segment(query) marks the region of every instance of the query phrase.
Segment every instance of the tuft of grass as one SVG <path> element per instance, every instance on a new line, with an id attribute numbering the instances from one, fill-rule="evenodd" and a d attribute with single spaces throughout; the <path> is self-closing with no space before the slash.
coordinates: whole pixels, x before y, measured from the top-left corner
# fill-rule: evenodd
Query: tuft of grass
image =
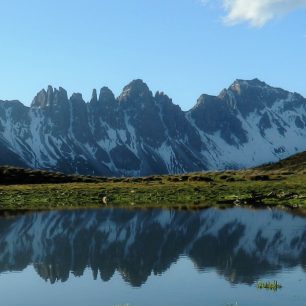
<path id="1" fill-rule="evenodd" d="M 257 288 L 260 289 L 265 289 L 273 291 L 276 291 L 282 288 L 282 285 L 276 281 L 271 281 L 273 282 L 267 281 L 268 282 L 259 281 L 256 285 Z"/>

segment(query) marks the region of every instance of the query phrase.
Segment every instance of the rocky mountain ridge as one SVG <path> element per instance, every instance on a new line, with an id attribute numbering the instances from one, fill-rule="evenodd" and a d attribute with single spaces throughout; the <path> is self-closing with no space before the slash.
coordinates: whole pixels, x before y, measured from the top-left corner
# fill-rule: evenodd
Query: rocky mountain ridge
<path id="1" fill-rule="evenodd" d="M 109 88 L 103 87 L 98 94 L 94 89 L 91 100 L 86 103 L 78 92 L 69 98 L 64 88 L 55 89 L 50 86 L 36 95 L 30 107 L 26 107 L 18 101 L 0 101 L 0 164 L 10 165 L 81 174 L 111 176 L 140 176 L 152 174 L 178 173 L 209 170 L 245 168 L 279 160 L 298 152 L 306 151 L 306 99 L 299 94 L 272 87 L 254 78 L 254 81 L 237 80 L 227 89 L 223 90 L 218 96 L 202 95 L 191 110 L 184 112 L 164 93 L 158 92 L 154 95 L 142 80 L 135 80 L 125 87 L 117 99 Z"/>

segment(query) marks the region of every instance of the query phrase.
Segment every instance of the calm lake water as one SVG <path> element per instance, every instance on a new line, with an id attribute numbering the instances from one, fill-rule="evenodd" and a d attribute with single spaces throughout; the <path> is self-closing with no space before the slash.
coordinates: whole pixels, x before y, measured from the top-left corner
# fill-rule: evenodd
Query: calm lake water
<path id="1" fill-rule="evenodd" d="M 238 303 L 238 306 L 306 306 L 306 219 L 282 211 L 260 210 L 251 210 L 236 208 L 225 210 L 210 209 L 196 212 L 157 210 L 110 210 L 37 213 L 14 217 L 0 219 L 0 286 L 1 306 L 112 306 L 126 304 L 134 306 L 225 306 Z M 284 286 L 277 292 L 256 289 L 257 280 L 277 280 Z"/>

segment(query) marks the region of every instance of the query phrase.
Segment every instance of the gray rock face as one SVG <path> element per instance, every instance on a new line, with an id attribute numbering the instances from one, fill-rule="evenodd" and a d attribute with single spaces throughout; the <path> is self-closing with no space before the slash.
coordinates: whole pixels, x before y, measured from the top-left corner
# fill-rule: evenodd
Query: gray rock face
<path id="1" fill-rule="evenodd" d="M 218 96 L 201 95 L 196 104 L 191 110 L 184 112 L 164 93 L 158 92 L 154 95 L 142 80 L 134 80 L 124 88 L 122 93 L 117 99 L 109 88 L 103 86 L 98 95 L 97 90 L 93 90 L 91 101 L 86 103 L 79 92 L 68 98 L 67 93 L 63 88 L 55 89 L 50 86 L 36 95 L 30 107 L 26 107 L 17 101 L 0 101 L 0 164 L 12 165 L 73 173 L 113 176 L 133 176 L 155 174 L 178 173 L 214 169 L 242 168 L 279 160 L 297 152 L 306 150 L 306 100 L 298 94 L 274 88 L 256 79 L 251 81 L 236 80 L 228 89 L 224 89 Z"/>

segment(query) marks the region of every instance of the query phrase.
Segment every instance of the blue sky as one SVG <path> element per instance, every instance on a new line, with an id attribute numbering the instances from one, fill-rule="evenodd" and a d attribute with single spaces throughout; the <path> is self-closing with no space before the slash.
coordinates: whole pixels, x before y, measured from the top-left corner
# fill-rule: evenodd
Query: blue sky
<path id="1" fill-rule="evenodd" d="M 89 100 L 93 88 L 110 87 L 117 96 L 124 86 L 135 78 L 141 78 L 147 83 L 153 92 L 160 90 L 166 93 L 185 110 L 193 106 L 201 93 L 217 94 L 224 88 L 229 86 L 236 78 L 251 79 L 256 77 L 268 83 L 306 95 L 306 0 L 279 0 L 276 8 L 275 0 L 210 0 L 203 2 L 199 0 L 29 0 L 0 0 L 0 70 L 1 74 L 0 91 L 0 99 L 18 99 L 28 105 L 37 92 L 48 85 L 61 86 L 67 89 L 68 93 L 81 92 L 85 100 Z"/>

